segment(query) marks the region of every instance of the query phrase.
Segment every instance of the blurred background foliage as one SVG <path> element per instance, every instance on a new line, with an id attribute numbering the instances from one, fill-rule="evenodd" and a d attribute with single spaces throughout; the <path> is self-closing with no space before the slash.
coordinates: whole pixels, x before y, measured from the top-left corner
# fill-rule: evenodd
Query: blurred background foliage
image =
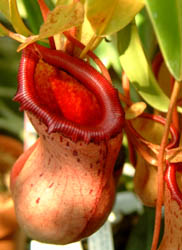
<path id="1" fill-rule="evenodd" d="M 23 118 L 23 114 L 18 111 L 18 104 L 12 101 L 12 99 L 16 92 L 17 84 L 17 76 L 18 66 L 20 58 L 20 54 L 16 53 L 17 43 L 9 38 L 4 37 L 0 39 L 0 76 L 1 74 L 0 81 L 0 129 L 1 133 L 9 134 L 22 140 Z"/>

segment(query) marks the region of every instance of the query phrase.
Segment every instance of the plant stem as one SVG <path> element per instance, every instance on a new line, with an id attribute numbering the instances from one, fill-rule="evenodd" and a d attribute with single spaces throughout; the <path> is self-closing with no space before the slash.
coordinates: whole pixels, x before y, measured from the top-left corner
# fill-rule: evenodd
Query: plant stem
<path id="1" fill-rule="evenodd" d="M 96 64 L 99 68 L 103 76 L 110 82 L 112 82 L 110 75 L 107 69 L 100 59 L 90 50 L 87 53 L 87 54 Z M 79 41 L 73 37 L 70 33 L 70 32 L 65 31 L 67 32 L 64 32 L 64 34 L 69 41 L 75 46 L 79 48 L 83 51 L 85 49 L 85 45 L 84 45 Z"/>
<path id="2" fill-rule="evenodd" d="M 181 83 L 177 81 L 175 81 L 171 97 L 167 115 L 166 119 L 166 123 L 164 127 L 164 133 L 162 139 L 159 153 L 158 158 L 158 189 L 156 207 L 155 224 L 153 238 L 152 246 L 151 250 L 156 250 L 157 248 L 159 237 L 161 221 L 161 209 L 163 204 L 164 188 L 164 172 L 165 168 L 164 164 L 165 162 L 164 158 L 165 150 L 167 144 L 172 117 L 173 111 L 175 107 L 179 92 L 180 91 Z"/>
<path id="3" fill-rule="evenodd" d="M 125 72 L 123 70 L 122 75 L 122 79 L 121 80 L 122 86 L 124 93 L 125 97 L 127 98 L 129 102 L 131 102 L 130 91 L 130 85 L 129 80 Z"/>
<path id="4" fill-rule="evenodd" d="M 86 46 L 82 51 L 80 55 L 80 58 L 83 59 L 87 53 L 91 48 L 97 37 L 95 34 L 94 34 Z"/>
<path id="5" fill-rule="evenodd" d="M 91 47 L 90 50 L 93 51 L 97 48 L 98 44 L 100 43 L 103 38 L 104 37 L 98 36 L 97 37 Z"/>
<path id="6" fill-rule="evenodd" d="M 129 99 L 124 95 L 120 92 L 119 93 L 119 97 L 122 103 L 123 101 L 128 107 L 132 105 L 132 103 L 130 99 Z"/>

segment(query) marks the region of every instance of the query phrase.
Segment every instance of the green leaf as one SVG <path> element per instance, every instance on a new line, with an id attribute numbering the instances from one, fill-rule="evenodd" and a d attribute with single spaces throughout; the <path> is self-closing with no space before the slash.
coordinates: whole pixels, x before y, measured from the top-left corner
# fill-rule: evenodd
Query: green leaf
<path id="1" fill-rule="evenodd" d="M 31 33 L 27 27 L 25 25 L 22 20 L 18 10 L 16 0 L 9 0 L 9 6 L 10 16 L 11 22 L 13 26 L 17 33 L 21 34 L 22 35 L 27 36 L 31 35 Z"/>
<path id="2" fill-rule="evenodd" d="M 50 10 L 53 10 L 57 2 L 57 0 L 44 0 L 46 4 Z"/>
<path id="3" fill-rule="evenodd" d="M 120 63 L 119 58 L 119 56 L 117 48 L 117 38 L 116 34 L 115 34 L 107 38 L 110 39 L 107 41 L 103 39 L 101 43 L 99 45 L 94 51 L 95 54 L 97 55 L 107 68 L 111 67 L 115 70 L 119 77 L 121 76 L 121 72 L 122 72 Z M 112 53 L 112 57 L 111 55 Z"/>
<path id="4" fill-rule="evenodd" d="M 109 35 L 114 33 L 118 31 L 127 25 L 141 9 L 143 6 L 143 0 L 96 0 L 98 1 L 92 0 L 87 0 L 86 3 L 86 13 L 87 17 L 91 24 L 97 36 L 104 35 Z"/>
<path id="5" fill-rule="evenodd" d="M 79 2 L 68 5 L 60 5 L 56 6 L 54 10 L 49 12 L 49 13 L 46 20 L 41 27 L 38 35 L 35 35 L 28 37 L 24 43 L 20 45 L 18 50 L 20 50 L 24 48 L 30 44 L 36 41 L 44 39 L 55 35 L 59 33 L 67 30 L 74 26 L 78 26 L 79 25 L 83 22 L 83 18 L 84 14 L 83 5 Z"/>
<path id="6" fill-rule="evenodd" d="M 148 62 L 144 53 L 135 23 L 131 23 L 126 27 L 118 33 L 118 45 L 120 56 L 120 61 L 123 68 L 131 83 L 146 102 L 154 108 L 158 110 L 163 112 L 167 112 L 169 103 L 169 99 L 164 93 L 159 86 L 154 76 L 150 66 Z"/>
<path id="7" fill-rule="evenodd" d="M 0 97 L 12 98 L 15 94 L 16 93 L 16 89 L 12 87 L 1 87 L 0 85 Z"/>
<path id="8" fill-rule="evenodd" d="M 4 102 L 0 100 L 0 129 L 3 129 L 17 135 L 21 135 L 20 134 L 23 129 L 23 120 L 12 111 Z"/>
<path id="9" fill-rule="evenodd" d="M 138 222 L 133 228 L 130 234 L 127 246 L 126 245 L 126 250 L 139 250 L 137 249 L 144 250 L 150 250 L 151 248 L 152 239 L 154 226 L 155 211 L 154 208 L 152 208 L 144 207 L 144 214 L 140 217 Z"/>
<path id="10" fill-rule="evenodd" d="M 148 207 L 144 207 L 144 211 L 143 215 L 139 217 L 139 219 L 137 223 L 132 229 L 131 233 L 130 233 L 128 242 L 126 248 L 126 250 L 151 250 L 152 239 L 153 235 L 154 226 L 155 214 L 155 209 L 153 208 Z M 164 230 L 164 221 L 163 219 L 161 224 L 160 241 Z"/>
<path id="11" fill-rule="evenodd" d="M 182 79 L 182 0 L 159 0 L 161 1 L 155 0 L 145 0 L 147 9 L 151 19 L 159 44 L 167 66 L 168 66 L 169 70 L 176 80 L 181 81 Z"/>
<path id="12" fill-rule="evenodd" d="M 94 35 L 95 34 L 93 29 L 86 15 L 84 15 L 84 20 L 81 26 L 79 28 L 78 26 L 77 36 L 79 39 L 79 41 L 86 45 L 87 45 Z"/>
<path id="13" fill-rule="evenodd" d="M 28 25 L 31 29 L 33 33 L 37 34 L 39 31 L 40 27 L 43 22 L 43 19 L 40 10 L 40 8 L 37 1 L 33 0 L 21 0 L 22 3 L 25 11 L 27 23 Z"/>
<path id="14" fill-rule="evenodd" d="M 144 51 L 147 57 L 151 61 L 154 57 L 155 52 L 156 54 L 157 46 L 158 46 L 156 38 L 151 21 L 146 10 L 146 8 L 144 8 L 136 15 L 135 19 L 138 30 L 141 40 Z"/>
<path id="15" fill-rule="evenodd" d="M 0 13 L 1 11 L 3 15 L 9 20 L 10 20 L 9 6 L 9 2 L 6 0 L 0 0 Z"/>
<path id="16" fill-rule="evenodd" d="M 0 23 L 0 36 L 8 36 L 9 32 L 9 30 L 4 26 Z"/>

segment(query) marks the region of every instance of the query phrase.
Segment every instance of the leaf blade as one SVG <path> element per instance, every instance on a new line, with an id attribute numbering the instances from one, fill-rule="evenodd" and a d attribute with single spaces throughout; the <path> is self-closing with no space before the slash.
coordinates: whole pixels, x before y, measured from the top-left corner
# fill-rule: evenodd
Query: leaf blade
<path id="1" fill-rule="evenodd" d="M 163 112 L 167 112 L 169 103 L 169 99 L 163 92 L 159 86 L 153 74 L 143 51 L 139 36 L 137 30 L 136 26 L 133 22 L 125 28 L 119 32 L 118 37 L 120 57 L 120 62 L 130 81 L 133 85 L 137 91 L 148 104 L 154 108 L 158 110 Z"/>
<path id="2" fill-rule="evenodd" d="M 169 70 L 176 80 L 182 80 L 182 2 L 179 0 L 161 0 L 160 3 L 156 0 L 151 1 L 149 0 L 145 0 L 148 13 L 149 13 L 158 41 L 167 66 Z"/>
<path id="3" fill-rule="evenodd" d="M 127 25 L 141 9 L 143 6 L 143 0 L 112 0 L 114 1 L 108 0 L 104 0 L 106 1 L 100 0 L 88 0 L 86 3 L 86 11 L 87 17 L 91 24 L 97 36 L 104 35 L 110 35 L 118 31 Z"/>
<path id="4" fill-rule="evenodd" d="M 27 18 L 27 22 L 33 33 L 37 34 L 39 31 L 40 26 L 43 22 L 43 20 L 38 3 L 34 0 L 28 0 L 30 1 L 25 0 L 21 0 L 25 10 Z M 36 12 L 36 16 L 35 14 Z"/>
<path id="5" fill-rule="evenodd" d="M 5 26 L 0 23 L 0 36 L 8 36 L 9 32 L 9 31 Z"/>
<path id="6" fill-rule="evenodd" d="M 50 11 L 46 20 L 41 27 L 38 35 L 34 35 L 27 38 L 25 42 L 19 46 L 18 51 L 19 51 L 27 46 L 32 43 L 36 41 L 44 39 L 50 37 L 67 30 L 74 26 L 76 26 L 80 25 L 83 21 L 83 13 L 84 13 L 83 9 L 83 5 L 79 2 L 68 5 L 64 5 L 64 6 L 60 5 L 56 7 L 53 11 Z"/>
<path id="7" fill-rule="evenodd" d="M 32 34 L 28 28 L 27 28 L 23 22 L 19 13 L 17 5 L 16 0 L 9 0 L 9 4 L 10 18 L 12 24 L 17 33 L 21 34 L 25 36 L 28 36 Z"/>

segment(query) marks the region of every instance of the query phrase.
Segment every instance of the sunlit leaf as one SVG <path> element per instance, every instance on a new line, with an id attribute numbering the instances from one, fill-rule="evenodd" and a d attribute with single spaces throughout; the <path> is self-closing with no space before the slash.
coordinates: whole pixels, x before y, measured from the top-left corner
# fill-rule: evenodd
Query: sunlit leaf
<path id="1" fill-rule="evenodd" d="M 174 77 L 178 80 L 182 80 L 182 0 L 160 0 L 162 1 L 154 0 L 145 0 L 146 4 L 156 35 L 163 55 L 167 66 L 168 66 L 169 70 Z"/>
<path id="2" fill-rule="evenodd" d="M 48 16 L 46 20 L 42 26 L 41 25 L 40 31 L 38 35 L 31 36 L 27 38 L 25 42 L 21 45 L 20 45 L 18 50 L 20 50 L 24 48 L 28 45 L 38 40 L 44 39 L 55 35 L 59 33 L 67 30 L 74 26 L 76 26 L 80 25 L 83 21 L 83 16 L 84 14 L 83 5 L 79 2 L 76 3 L 68 5 L 58 5 L 53 11 L 49 12 Z"/>
<path id="3" fill-rule="evenodd" d="M 86 45 L 87 45 L 90 40 L 93 36 L 94 35 L 94 31 L 86 15 L 84 15 L 84 20 L 81 26 L 79 27 L 78 28 L 78 35 L 79 41 Z"/>
<path id="4" fill-rule="evenodd" d="M 27 27 L 25 25 L 22 20 L 18 10 L 16 0 L 9 0 L 9 4 L 10 18 L 12 24 L 17 33 L 21 34 L 25 36 L 27 36 L 31 35 L 31 33 Z"/>
<path id="5" fill-rule="evenodd" d="M 75 3 L 67 5 L 57 5 L 55 9 L 51 12 L 48 15 L 46 22 L 41 26 L 40 33 L 42 35 L 48 37 L 52 36 L 58 33 L 68 29 L 74 26 L 78 26 L 79 25 L 83 22 L 84 12 L 83 6 L 80 2 L 76 2 L 78 3 Z"/>
<path id="6" fill-rule="evenodd" d="M 13 32 L 7 29 L 4 25 L 0 23 L 0 36 L 8 36 L 13 39 L 21 43 L 25 42 L 25 38 L 26 39 L 23 35 L 16 33 Z"/>
<path id="7" fill-rule="evenodd" d="M 119 59 L 119 55 L 117 49 L 117 38 L 116 34 L 113 35 L 108 37 L 108 40 L 103 39 L 102 41 L 99 45 L 95 50 L 94 53 L 98 54 L 97 55 L 101 60 L 107 68 L 113 67 L 112 68 L 115 70 L 119 77 L 121 76 L 121 72 L 122 72 L 120 63 Z M 119 78 L 119 84 L 121 87 L 121 81 Z"/>
<path id="8" fill-rule="evenodd" d="M 22 35 L 17 33 L 9 32 L 8 36 L 13 39 L 21 43 L 24 43 L 26 41 L 26 37 L 25 37 Z"/>
<path id="9" fill-rule="evenodd" d="M 10 20 L 9 5 L 9 4 L 8 0 L 0 0 L 0 12 L 2 12 L 5 17 L 9 20 Z"/>
<path id="10" fill-rule="evenodd" d="M 133 119 L 137 117 L 143 113 L 146 108 L 147 104 L 146 106 L 146 103 L 142 102 L 139 102 L 132 104 L 129 108 L 125 109 L 125 118 L 128 120 Z"/>
<path id="11" fill-rule="evenodd" d="M 126 27 L 118 33 L 118 45 L 120 56 L 120 61 L 123 68 L 130 81 L 136 89 L 137 91 L 147 103 L 156 109 L 167 113 L 169 103 L 169 99 L 164 93 L 159 86 L 153 74 L 150 66 L 148 62 L 144 53 L 138 33 L 135 23 L 131 23 Z"/>
<path id="12" fill-rule="evenodd" d="M 86 15 L 84 15 L 84 19 L 82 23 L 78 28 L 77 26 L 77 33 L 76 35 L 78 40 L 85 45 L 87 45 L 95 33 Z M 65 3 L 63 4 L 68 4 L 72 2 L 72 0 L 57 0 L 57 3 L 61 4 Z M 83 5 L 85 10 L 85 4 L 86 0 L 80 0 L 80 1 Z"/>
<path id="13" fill-rule="evenodd" d="M 109 35 L 118 31 L 127 25 L 141 9 L 143 6 L 143 0 L 96 0 L 98 1 L 92 0 L 87 0 L 86 3 L 86 12 L 88 19 L 90 22 L 94 30 L 97 35 Z"/>

